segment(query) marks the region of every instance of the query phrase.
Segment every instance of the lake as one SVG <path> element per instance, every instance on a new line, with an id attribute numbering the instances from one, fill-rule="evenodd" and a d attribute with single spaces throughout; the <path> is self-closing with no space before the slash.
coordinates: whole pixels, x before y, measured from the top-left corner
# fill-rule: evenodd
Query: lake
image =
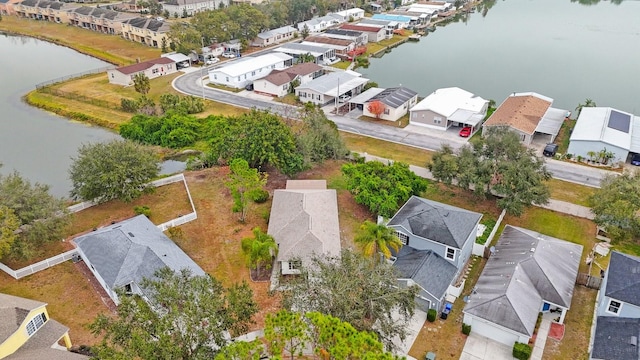
<path id="1" fill-rule="evenodd" d="M 422 38 L 418 43 L 405 43 L 378 59 L 372 59 L 368 69 L 358 69 L 364 76 L 377 82 L 381 87 L 406 86 L 418 92 L 422 98 L 439 88 L 457 86 L 487 99 L 494 99 L 499 105 L 510 93 L 534 91 L 555 99 L 554 107 L 572 111 L 587 98 L 591 98 L 600 106 L 608 106 L 640 115 L 640 2 L 624 0 L 619 5 L 605 0 L 588 6 L 567 0 L 498 0 L 484 17 L 478 12 L 469 15 L 466 22 L 451 23 Z"/>

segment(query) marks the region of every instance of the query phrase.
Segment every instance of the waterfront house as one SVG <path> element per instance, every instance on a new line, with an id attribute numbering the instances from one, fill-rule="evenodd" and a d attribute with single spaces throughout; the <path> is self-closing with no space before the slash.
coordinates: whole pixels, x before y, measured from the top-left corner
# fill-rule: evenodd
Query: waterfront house
<path id="1" fill-rule="evenodd" d="M 340 11 L 335 13 L 335 15 L 340 16 L 344 22 L 352 22 L 364 18 L 365 14 L 365 10 L 358 8 L 352 8 L 346 10 Z"/>
<path id="2" fill-rule="evenodd" d="M 13 8 L 16 14 L 20 17 L 36 20 L 47 21 L 59 23 L 68 23 L 68 11 L 69 11 L 78 7 L 78 5 L 56 1 L 42 0 L 25 0 L 15 4 L 14 3 Z"/>
<path id="3" fill-rule="evenodd" d="M 14 6 L 19 3 L 23 0 L 0 0 L 0 15 L 16 15 L 16 12 Z"/>
<path id="4" fill-rule="evenodd" d="M 297 36 L 298 31 L 293 27 L 288 25 L 275 29 L 266 31 L 259 33 L 253 41 L 251 45 L 257 47 L 262 47 L 269 46 L 290 40 Z"/>
<path id="5" fill-rule="evenodd" d="M 326 189 L 326 180 L 287 180 L 286 189 L 278 189 L 274 191 L 267 233 L 274 238 L 278 246 L 278 253 L 276 259 L 278 266 L 275 270 L 284 275 L 299 274 L 302 266 L 308 268 L 314 256 L 322 256 L 339 257 L 341 252 L 340 233 L 336 191 L 332 189 Z"/>
<path id="6" fill-rule="evenodd" d="M 299 32 L 304 31 L 305 27 L 312 34 L 321 32 L 333 26 L 335 26 L 345 22 L 342 16 L 337 15 L 333 13 L 330 13 L 325 16 L 314 18 L 307 21 L 302 22 L 298 23 L 297 28 Z"/>
<path id="7" fill-rule="evenodd" d="M 355 42 L 357 46 L 362 46 L 368 44 L 368 34 L 360 31 L 347 30 L 343 29 L 329 29 L 324 32 L 317 35 L 319 36 L 337 39 L 349 40 Z"/>
<path id="8" fill-rule="evenodd" d="M 363 77 L 359 74 L 352 71 L 341 71 L 337 72 L 332 72 L 301 85 L 295 88 L 295 93 L 302 103 L 309 102 L 321 106 L 333 103 L 337 104 L 338 98 L 347 99 L 362 92 L 363 87 L 370 80 Z"/>
<path id="9" fill-rule="evenodd" d="M 403 86 L 385 89 L 368 100 L 363 105 L 363 116 L 374 117 L 384 120 L 396 121 L 408 113 L 409 109 L 416 104 L 418 95 L 418 93 Z M 376 102 L 380 102 L 383 106 L 384 109 L 382 113 L 378 115 L 374 114 L 369 110 L 370 104 Z"/>
<path id="10" fill-rule="evenodd" d="M 263 78 L 255 80 L 253 83 L 255 92 L 277 97 L 281 97 L 286 95 L 292 91 L 291 83 L 297 80 L 298 84 L 306 84 L 322 75 L 324 71 L 322 67 L 314 63 L 299 63 L 283 70 L 274 70 L 268 75 Z"/>
<path id="11" fill-rule="evenodd" d="M 178 16 L 182 16 L 186 12 L 187 16 L 191 16 L 198 12 L 220 9 L 221 7 L 225 7 L 230 4 L 230 0 L 170 0 L 162 3 L 162 9 L 168 11 L 171 16 L 178 14 Z"/>
<path id="12" fill-rule="evenodd" d="M 270 74 L 274 70 L 282 70 L 292 65 L 292 57 L 286 54 L 276 52 L 254 57 L 243 57 L 223 66 L 209 71 L 209 82 L 234 88 L 240 89 L 250 84 L 255 80 Z"/>
<path id="13" fill-rule="evenodd" d="M 611 152 L 613 157 L 608 161 L 612 162 L 626 162 L 630 153 L 640 153 L 640 117 L 631 114 L 623 111 L 607 107 L 583 107 L 570 136 L 569 146 L 567 152 L 575 157 L 580 156 L 588 160 L 591 152 L 598 153 L 604 150 Z"/>
<path id="14" fill-rule="evenodd" d="M 314 45 L 310 45 L 299 43 L 287 43 L 273 49 L 274 52 L 280 52 L 292 56 L 294 59 L 294 63 L 299 61 L 300 56 L 313 56 L 313 62 L 317 64 L 327 64 L 332 62 L 336 57 L 336 53 L 335 49 L 320 44 Z"/>
<path id="15" fill-rule="evenodd" d="M 168 47 L 170 43 L 170 41 L 167 34 L 170 29 L 170 23 L 153 18 L 137 17 L 138 18 L 129 19 L 122 21 L 122 38 L 157 48 Z"/>
<path id="16" fill-rule="evenodd" d="M 145 74 L 150 80 L 160 76 L 175 73 L 177 70 L 176 62 L 167 56 L 159 58 L 122 67 L 107 70 L 107 75 L 110 83 L 119 85 L 128 86 L 133 84 L 133 78 L 136 74 L 141 73 Z"/>
<path id="17" fill-rule="evenodd" d="M 539 313 L 559 312 L 557 322 L 562 324 L 570 307 L 583 247 L 577 244 L 551 237 L 526 229 L 507 225 L 503 231 L 475 286 L 463 311 L 464 315 L 463 322 L 471 327 L 474 333 L 483 336 L 511 347 L 517 342 L 527 344 L 533 335 Z"/>
<path id="18" fill-rule="evenodd" d="M 447 296 L 452 303 L 459 296 L 464 284 L 459 282 L 459 278 L 471 255 L 482 214 L 470 211 L 418 197 L 413 195 L 388 222 L 387 226 L 394 229 L 403 246 L 398 254 L 392 259 L 393 265 L 400 273 L 399 281 L 402 286 L 418 285 L 421 290 L 416 301 L 420 308 L 426 311 L 430 309 L 442 310 Z"/>
<path id="19" fill-rule="evenodd" d="M 343 39 L 337 39 L 323 36 L 319 36 L 315 36 L 307 37 L 301 44 L 307 45 L 318 46 L 322 46 L 334 49 L 337 56 L 347 57 L 349 52 L 355 50 L 356 46 L 357 46 L 355 41 Z"/>
<path id="20" fill-rule="evenodd" d="M 0 319 L 2 319 L 0 327 L 0 359 L 15 360 L 33 360 L 46 359 L 65 360 L 88 359 L 86 356 L 66 351 L 72 346 L 68 332 L 69 328 L 50 318 L 47 308 L 47 304 L 42 302 L 0 293 Z M 61 340 L 65 346 L 58 345 Z"/>
<path id="21" fill-rule="evenodd" d="M 390 14 L 374 14 L 371 18 L 371 19 L 376 20 L 380 20 L 393 22 L 397 23 L 399 28 L 406 28 L 410 26 L 411 22 L 411 18 L 410 16 Z"/>
<path id="22" fill-rule="evenodd" d="M 640 276 L 640 258 L 615 251 L 613 251 L 598 296 L 596 307 L 595 331 L 592 335 L 590 347 L 590 360 L 640 360 L 640 351 L 638 347 L 638 339 L 640 339 Z"/>
<path id="23" fill-rule="evenodd" d="M 480 128 L 487 111 L 489 101 L 457 87 L 451 87 L 438 89 L 426 97 L 416 105 L 410 109 L 410 124 L 437 130 L 446 130 L 452 127 L 459 127 L 466 126 L 471 127 L 473 132 Z"/>
<path id="24" fill-rule="evenodd" d="M 122 34 L 122 21 L 139 17 L 138 15 L 100 8 L 85 6 L 68 11 L 68 22 L 72 25 L 85 29 L 110 34 Z"/>
<path id="25" fill-rule="evenodd" d="M 550 106 L 553 104 L 553 99 L 533 92 L 527 92 L 525 93 L 513 93 L 505 100 L 487 120 L 483 128 L 483 134 L 495 127 L 507 127 L 518 135 L 521 142 L 528 146 L 534 141 L 534 137 L 538 137 L 540 142 L 549 143 L 554 141 L 566 117 L 570 113 L 566 110 L 557 109 Z"/>
<path id="26" fill-rule="evenodd" d="M 344 24 L 340 26 L 340 29 L 345 30 L 358 31 L 366 34 L 368 38 L 368 42 L 378 42 L 387 38 L 387 32 L 384 26 L 379 26 L 369 25 L 369 26 L 354 24 Z"/>
<path id="27" fill-rule="evenodd" d="M 143 214 L 138 216 L 104 227 L 80 236 L 74 239 L 79 254 L 82 259 L 112 300 L 118 305 L 119 301 L 116 290 L 120 289 L 129 294 L 136 294 L 144 297 L 145 293 L 141 285 L 143 279 L 152 279 L 157 271 L 166 267 L 177 272 L 188 268 L 193 276 L 205 276 L 205 272 L 185 253 Z"/>

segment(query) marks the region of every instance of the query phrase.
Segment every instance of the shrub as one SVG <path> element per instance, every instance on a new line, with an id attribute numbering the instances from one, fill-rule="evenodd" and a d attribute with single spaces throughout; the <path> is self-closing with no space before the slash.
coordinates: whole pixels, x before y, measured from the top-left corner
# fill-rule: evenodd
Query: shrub
<path id="1" fill-rule="evenodd" d="M 430 322 L 434 322 L 436 319 L 437 315 L 437 311 L 434 309 L 429 309 L 427 315 L 427 320 Z"/>
<path id="2" fill-rule="evenodd" d="M 184 236 L 182 229 L 178 227 L 171 227 L 167 230 L 168 234 L 168 237 L 173 240 L 181 240 L 185 237 Z"/>
<path id="3" fill-rule="evenodd" d="M 527 344 L 516 342 L 514 345 L 512 353 L 513 357 L 519 360 L 527 360 L 530 358 L 532 351 L 532 347 Z"/>
<path id="4" fill-rule="evenodd" d="M 256 203 L 262 203 L 266 202 L 269 198 L 269 192 L 263 189 L 258 189 L 250 194 L 252 200 Z"/>
<path id="5" fill-rule="evenodd" d="M 476 239 L 476 243 L 483 245 L 485 244 L 490 234 L 495 226 L 497 222 L 496 220 L 491 218 L 488 218 L 480 223 L 486 226 L 486 228 L 482 235 Z"/>
<path id="6" fill-rule="evenodd" d="M 134 211 L 136 215 L 144 215 L 149 218 L 151 215 L 151 211 L 149 207 L 145 205 L 141 205 L 143 206 L 136 206 L 134 207 Z"/>
<path id="7" fill-rule="evenodd" d="M 121 109 L 124 111 L 131 113 L 135 113 L 137 112 L 139 108 L 138 106 L 138 102 L 135 100 L 128 99 L 126 98 L 122 98 L 121 101 Z"/>
<path id="8" fill-rule="evenodd" d="M 462 333 L 465 335 L 469 335 L 471 331 L 471 325 L 465 324 L 463 322 L 462 327 Z"/>

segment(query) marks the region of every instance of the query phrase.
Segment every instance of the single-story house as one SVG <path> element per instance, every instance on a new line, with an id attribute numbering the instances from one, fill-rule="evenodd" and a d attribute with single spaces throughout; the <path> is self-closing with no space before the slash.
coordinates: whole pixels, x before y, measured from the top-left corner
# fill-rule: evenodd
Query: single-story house
<path id="1" fill-rule="evenodd" d="M 638 341 L 640 337 L 640 276 L 640 258 L 615 251 L 613 251 L 598 296 L 596 308 L 595 331 L 592 335 L 590 350 L 590 360 L 640 360 L 640 352 Z"/>
<path id="2" fill-rule="evenodd" d="M 307 45 L 299 43 L 287 43 L 272 50 L 274 51 L 284 53 L 291 56 L 296 60 L 303 56 L 310 55 L 314 57 L 314 63 L 319 64 L 331 62 L 332 60 L 336 58 L 336 54 L 335 49 L 318 44 L 316 45 Z"/>
<path id="3" fill-rule="evenodd" d="M 344 39 L 338 39 L 329 37 L 321 36 L 312 36 L 306 38 L 301 44 L 307 45 L 318 46 L 322 46 L 334 49 L 337 56 L 347 56 L 349 52 L 355 50 L 357 45 L 355 41 Z"/>
<path id="4" fill-rule="evenodd" d="M 332 72 L 301 85 L 295 88 L 295 93 L 299 98 L 301 102 L 310 102 L 317 105 L 325 105 L 336 101 L 341 96 L 353 96 L 361 93 L 364 85 L 370 80 L 353 71 Z"/>
<path id="5" fill-rule="evenodd" d="M 282 275 L 300 274 L 300 268 L 309 266 L 313 256 L 322 256 L 339 257 L 341 251 L 339 223 L 336 191 L 332 189 L 326 189 L 326 180 L 287 180 L 286 189 L 275 190 L 274 192 L 267 233 L 274 238 L 278 246 L 278 253 L 276 259 L 279 268 L 274 270 L 280 270 Z"/>
<path id="6" fill-rule="evenodd" d="M 0 359 L 13 360 L 36 360 L 41 359 L 72 360 L 89 359 L 86 356 L 66 351 L 72 346 L 68 332 L 69 328 L 51 318 L 46 308 L 47 304 L 42 302 L 0 293 L 0 318 L 2 322 L 0 329 Z M 64 346 L 58 344 L 62 339 Z"/>
<path id="7" fill-rule="evenodd" d="M 484 118 L 487 112 L 489 101 L 457 87 L 450 87 L 438 89 L 410 109 L 410 124 L 426 127 L 438 130 L 446 130 L 450 127 L 467 126 L 471 127 L 474 132 L 481 127 Z"/>
<path id="8" fill-rule="evenodd" d="M 252 46 L 261 47 L 269 46 L 293 39 L 299 31 L 297 29 L 291 26 L 287 25 L 279 28 L 262 32 L 257 35 L 252 44 Z"/>
<path id="9" fill-rule="evenodd" d="M 423 310 L 433 309 L 441 310 L 447 297 L 452 301 L 459 296 L 464 284 L 458 282 L 460 276 L 471 255 L 482 214 L 477 213 L 415 196 L 412 196 L 388 222 L 387 227 L 394 229 L 403 246 L 392 261 L 400 274 L 399 282 L 401 286 L 418 285 L 420 292 L 416 301 Z"/>
<path id="10" fill-rule="evenodd" d="M 429 24 L 432 16 L 429 13 L 415 12 L 399 9 L 394 9 L 388 13 L 389 15 L 400 16 L 405 16 L 411 19 L 408 27 L 411 28 L 420 25 L 424 25 Z"/>
<path id="11" fill-rule="evenodd" d="M 385 14 L 374 14 L 371 18 L 371 19 L 378 20 L 393 21 L 399 24 L 399 28 L 406 28 L 410 26 L 411 21 L 411 17 L 405 15 Z"/>
<path id="12" fill-rule="evenodd" d="M 407 114 L 410 108 L 415 105 L 417 101 L 418 93 L 410 89 L 401 86 L 401 87 L 388 88 L 368 100 L 363 107 L 363 116 L 376 117 L 383 120 L 396 121 L 406 114 Z M 375 102 L 380 102 L 383 106 L 384 110 L 381 114 L 377 115 L 370 111 L 370 104 Z"/>
<path id="13" fill-rule="evenodd" d="M 401 29 L 400 23 L 396 22 L 397 21 L 386 20 L 367 18 L 363 18 L 357 25 L 363 26 L 367 26 L 382 27 L 385 29 L 385 36 L 389 39 L 393 37 L 394 31 Z"/>
<path id="14" fill-rule="evenodd" d="M 589 152 L 593 152 L 597 153 L 604 150 L 613 153 L 612 162 L 625 162 L 630 152 L 633 153 L 640 153 L 640 117 L 622 111 L 607 107 L 584 107 L 581 111 L 576 123 L 570 136 L 569 146 L 567 152 L 575 157 L 580 156 L 584 158 L 589 158 Z"/>
<path id="15" fill-rule="evenodd" d="M 150 79 L 165 75 L 171 74 L 177 72 L 177 67 L 175 62 L 171 58 L 165 57 L 161 57 L 159 58 L 135 64 L 108 70 L 107 72 L 109 83 L 127 86 L 133 84 L 133 77 L 139 73 L 143 73 Z"/>
<path id="16" fill-rule="evenodd" d="M 495 246 L 495 251 L 488 260 L 464 309 L 464 323 L 471 326 L 472 332 L 512 347 L 515 342 L 528 343 L 533 334 L 539 312 L 559 312 L 559 323 L 563 323 L 570 306 L 577 277 L 583 246 L 544 235 L 530 230 L 507 225 Z"/>
<path id="17" fill-rule="evenodd" d="M 281 97 L 291 92 L 291 82 L 298 80 L 299 84 L 305 84 L 322 75 L 324 71 L 322 67 L 314 63 L 300 63 L 283 70 L 275 70 L 265 77 L 254 81 L 253 83 L 255 92 L 269 95 L 277 97 Z"/>
<path id="18" fill-rule="evenodd" d="M 513 93 L 501 104 L 485 123 L 483 130 L 484 135 L 486 131 L 490 131 L 492 127 L 498 127 L 505 126 L 517 133 L 521 141 L 527 146 L 531 144 L 535 135 L 547 135 L 544 142 L 553 142 L 555 139 L 564 121 L 570 113 L 570 111 L 552 108 L 553 99 L 533 92 L 525 93 Z"/>
<path id="19" fill-rule="evenodd" d="M 162 54 L 161 57 L 169 58 L 170 59 L 176 63 L 177 67 L 191 65 L 191 61 L 190 57 L 181 53 L 173 52 L 170 53 Z"/>
<path id="20" fill-rule="evenodd" d="M 145 291 L 140 285 L 144 278 L 152 278 L 158 270 L 167 267 L 175 271 L 179 271 L 185 268 L 189 269 L 194 276 L 204 276 L 205 272 L 183 251 L 144 215 L 134 217 L 93 231 L 74 239 L 79 254 L 103 288 L 115 303 L 119 303 L 116 290 L 121 288 L 124 292 L 145 296 Z"/>
<path id="21" fill-rule="evenodd" d="M 374 26 L 372 25 L 368 26 L 353 24 L 344 24 L 340 26 L 340 29 L 347 30 L 358 31 L 367 34 L 368 38 L 368 42 L 378 42 L 384 40 L 387 36 L 386 30 L 384 26 Z"/>
<path id="22" fill-rule="evenodd" d="M 339 16 L 343 19 L 344 22 L 349 22 L 358 20 L 362 18 L 364 18 L 365 14 L 364 10 L 360 8 L 350 8 L 352 9 L 348 9 L 334 13 Z"/>
<path id="23" fill-rule="evenodd" d="M 225 49 L 225 45 L 220 43 L 216 43 L 211 45 L 201 48 L 201 52 L 204 57 L 216 57 L 220 56 L 224 53 Z"/>
<path id="24" fill-rule="evenodd" d="M 276 52 L 254 57 L 244 57 L 232 62 L 229 64 L 209 71 L 209 82 L 216 84 L 228 86 L 234 88 L 243 88 L 254 81 L 267 75 L 274 70 L 282 70 L 292 65 L 292 57 L 286 54 Z"/>
<path id="25" fill-rule="evenodd" d="M 325 16 L 316 18 L 306 21 L 298 23 L 297 27 L 299 32 L 304 31 L 305 27 L 308 29 L 309 33 L 318 33 L 323 31 L 332 26 L 338 25 L 346 21 L 342 17 L 333 13 L 330 13 Z"/>
<path id="26" fill-rule="evenodd" d="M 329 29 L 324 32 L 318 35 L 321 36 L 336 39 L 350 40 L 355 42 L 357 46 L 366 45 L 368 42 L 368 35 L 361 31 L 357 31 L 341 29 Z"/>

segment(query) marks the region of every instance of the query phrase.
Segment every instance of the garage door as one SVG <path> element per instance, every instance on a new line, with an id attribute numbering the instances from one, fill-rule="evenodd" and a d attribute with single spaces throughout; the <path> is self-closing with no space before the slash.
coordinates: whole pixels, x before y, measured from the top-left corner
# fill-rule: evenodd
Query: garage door
<path id="1" fill-rule="evenodd" d="M 512 333 L 500 328 L 495 326 L 490 323 L 486 322 L 474 317 L 472 322 L 472 326 L 471 331 L 475 333 L 486 337 L 509 346 L 513 346 L 514 343 L 518 340 L 518 336 Z"/>

